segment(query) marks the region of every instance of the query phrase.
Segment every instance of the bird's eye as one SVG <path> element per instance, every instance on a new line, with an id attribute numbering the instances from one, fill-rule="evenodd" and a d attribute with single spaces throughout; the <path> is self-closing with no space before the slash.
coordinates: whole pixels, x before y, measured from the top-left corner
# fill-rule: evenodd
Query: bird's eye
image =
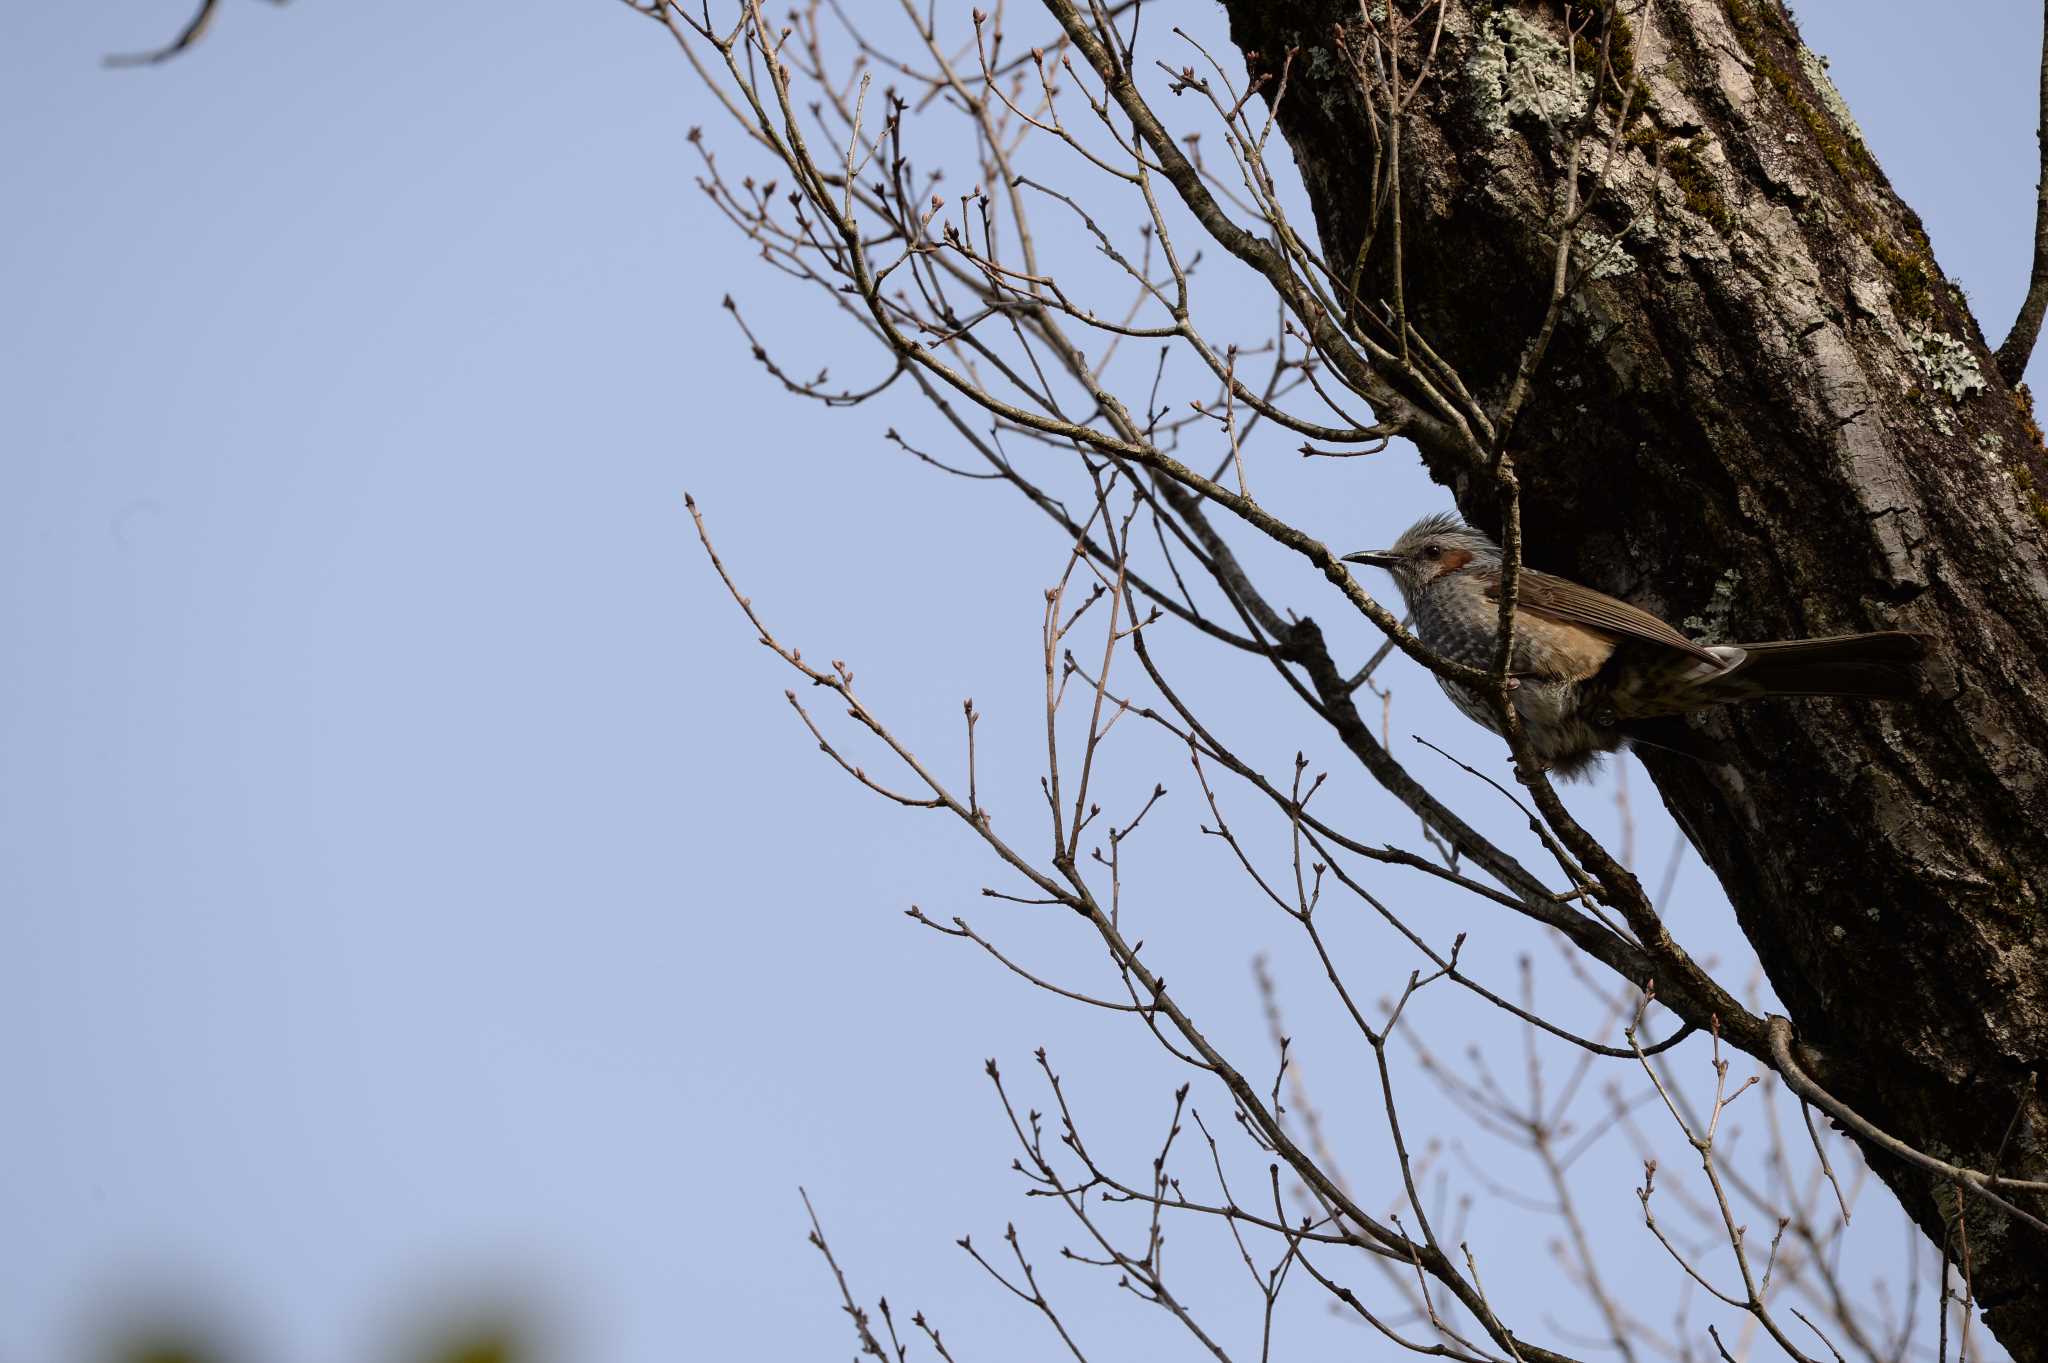
<path id="1" fill-rule="evenodd" d="M 1440 558 L 1442 553 L 1442 546 L 1436 543 L 1430 543 L 1425 546 L 1423 551 L 1426 558 L 1434 560 Z"/>

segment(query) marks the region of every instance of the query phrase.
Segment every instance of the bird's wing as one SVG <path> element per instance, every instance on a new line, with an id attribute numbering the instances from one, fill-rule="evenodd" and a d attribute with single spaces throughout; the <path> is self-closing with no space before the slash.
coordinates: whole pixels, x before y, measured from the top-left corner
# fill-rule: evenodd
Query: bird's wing
<path id="1" fill-rule="evenodd" d="M 1720 664 L 1722 659 L 1660 619 L 1638 607 L 1559 577 L 1524 568 L 1517 577 L 1516 603 L 1519 610 L 1611 634 L 1673 648 L 1705 662 Z M 1499 580 L 1497 575 L 1484 591 L 1489 600 L 1499 600 Z"/>

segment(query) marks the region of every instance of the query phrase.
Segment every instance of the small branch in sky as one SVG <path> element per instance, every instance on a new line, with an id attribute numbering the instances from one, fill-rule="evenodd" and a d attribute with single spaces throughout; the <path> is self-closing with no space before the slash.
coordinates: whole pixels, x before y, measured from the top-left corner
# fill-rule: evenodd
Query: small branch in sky
<path id="1" fill-rule="evenodd" d="M 181 54 L 195 44 L 210 27 L 220 0 L 202 0 L 197 12 L 173 41 L 164 47 L 146 52 L 123 54 L 111 54 L 103 58 L 103 65 L 114 68 L 161 64 Z M 286 0 L 270 0 L 273 4 L 282 5 Z"/>

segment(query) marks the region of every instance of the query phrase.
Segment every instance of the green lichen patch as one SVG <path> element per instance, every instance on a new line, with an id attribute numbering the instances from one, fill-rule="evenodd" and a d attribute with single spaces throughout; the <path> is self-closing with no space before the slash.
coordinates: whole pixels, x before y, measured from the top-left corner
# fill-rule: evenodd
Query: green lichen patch
<path id="1" fill-rule="evenodd" d="M 1826 111 L 1841 128 L 1861 147 L 1866 143 L 1859 124 L 1828 74 L 1826 59 L 1815 54 L 1802 44 L 1797 48 L 1801 69 Z"/>
<path id="2" fill-rule="evenodd" d="M 1564 45 L 1515 10 L 1502 10 L 1489 14 L 1475 29 L 1473 49 L 1464 69 L 1470 102 L 1482 132 L 1491 140 L 1498 140 L 1516 123 L 1554 128 L 1582 113 L 1594 88 L 1590 74 L 1575 70 Z"/>
<path id="3" fill-rule="evenodd" d="M 1985 391 L 1988 385 L 1974 355 L 1966 344 L 1949 335 L 1923 330 L 1914 336 L 1913 361 L 1926 380 L 1926 387 L 1947 397 L 1952 405 L 1959 405 L 1970 397 Z"/>
<path id="4" fill-rule="evenodd" d="M 1706 605 L 1698 614 L 1688 616 L 1679 623 L 1686 632 L 1705 642 L 1723 641 L 1727 633 L 1736 590 L 1740 580 L 1739 571 L 1731 568 L 1722 573 L 1715 582 Z"/>
<path id="5" fill-rule="evenodd" d="M 1579 266 L 1589 280 L 1601 280 L 1634 273 L 1639 267 L 1619 238 L 1594 228 L 1584 227 L 1579 230 L 1575 244 L 1579 257 Z"/>
<path id="6" fill-rule="evenodd" d="M 1478 20 L 1466 73 L 1472 106 L 1490 141 L 1500 138 L 1516 121 L 1527 120 L 1550 125 L 1582 115 L 1601 70 L 1603 45 L 1607 68 L 1598 90 L 1599 107 L 1610 123 L 1623 119 L 1623 145 L 1639 151 L 1646 160 L 1658 160 L 1687 210 L 1707 221 L 1724 238 L 1734 235 L 1738 221 L 1701 158 L 1712 142 L 1705 134 L 1680 138 L 1662 125 L 1650 88 L 1638 70 L 1637 38 L 1629 20 L 1616 6 L 1598 5 L 1589 23 L 1583 6 L 1552 5 L 1566 22 L 1578 28 L 1568 55 L 1559 41 L 1503 0 L 1477 0 Z"/>

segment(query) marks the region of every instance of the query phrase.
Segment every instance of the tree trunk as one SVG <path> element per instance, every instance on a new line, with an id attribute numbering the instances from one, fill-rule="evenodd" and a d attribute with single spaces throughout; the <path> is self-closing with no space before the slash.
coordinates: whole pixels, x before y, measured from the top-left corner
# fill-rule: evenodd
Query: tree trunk
<path id="1" fill-rule="evenodd" d="M 2037 1180 L 2048 1170 L 2048 585 L 2048 459 L 2026 397 L 2002 381 L 1981 333 L 1777 0 L 1657 0 L 1613 32 L 1613 52 L 1642 109 L 1581 242 L 1594 276 L 1569 309 L 1515 440 L 1528 560 L 1636 601 L 1706 636 L 1739 641 L 1905 626 L 1935 636 L 1928 697 L 1907 705 L 1785 700 L 1732 708 L 1705 721 L 1738 755 L 1729 769 L 1646 755 L 1665 801 L 1719 878 L 1798 1030 L 1819 1082 L 1890 1134 L 1952 1163 Z M 1410 319 L 1481 395 L 1498 399 L 1547 298 L 1561 130 L 1583 105 L 1600 22 L 1568 57 L 1562 8 L 1450 1 L 1435 68 L 1403 132 L 1405 292 Z M 1370 198 L 1366 96 L 1347 55 L 1369 50 L 1359 0 L 1224 0 L 1250 72 L 1276 75 L 1293 52 L 1278 118 L 1306 180 L 1326 260 L 1356 258 Z M 2048 1360 L 2048 1237 L 1972 1199 L 1963 1203 L 1974 1287 L 1990 1327 L 2020 1363 Z M 1957 1188 L 1869 1146 L 1869 1160 L 1934 1242 L 1956 1250 Z M 1474 522 L 1494 528 L 1495 494 L 1424 450 Z M 1366 292 L 1392 298 L 1383 224 Z M 1401 53 L 1412 77 L 1428 26 Z"/>

